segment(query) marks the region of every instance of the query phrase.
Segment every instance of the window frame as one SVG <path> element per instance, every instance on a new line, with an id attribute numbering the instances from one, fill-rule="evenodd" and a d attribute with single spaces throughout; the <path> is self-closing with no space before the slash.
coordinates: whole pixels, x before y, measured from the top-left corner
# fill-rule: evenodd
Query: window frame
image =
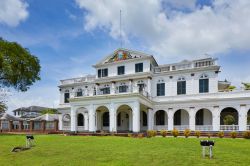
<path id="1" fill-rule="evenodd" d="M 157 85 L 156 90 L 156 95 L 159 96 L 165 96 L 165 82 L 159 82 L 161 83 L 157 83 L 157 84 L 156 87 Z M 162 88 L 163 88 L 163 89 L 162 90 Z"/>
<path id="2" fill-rule="evenodd" d="M 140 63 L 136 63 L 135 66 L 135 73 L 143 72 L 143 63 L 142 62 Z"/>
<path id="3" fill-rule="evenodd" d="M 125 73 L 125 66 L 118 66 L 117 69 L 117 75 L 124 75 Z"/>

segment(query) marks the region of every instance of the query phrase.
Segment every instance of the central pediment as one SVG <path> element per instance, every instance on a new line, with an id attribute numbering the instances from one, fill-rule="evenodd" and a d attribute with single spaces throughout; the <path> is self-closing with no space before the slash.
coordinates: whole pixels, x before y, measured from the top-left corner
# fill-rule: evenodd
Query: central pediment
<path id="1" fill-rule="evenodd" d="M 95 66 L 103 65 L 106 64 L 119 62 L 128 60 L 141 58 L 151 57 L 152 56 L 141 52 L 131 50 L 122 48 L 119 49 L 115 50 L 113 53 L 103 59 L 98 63 Z"/>

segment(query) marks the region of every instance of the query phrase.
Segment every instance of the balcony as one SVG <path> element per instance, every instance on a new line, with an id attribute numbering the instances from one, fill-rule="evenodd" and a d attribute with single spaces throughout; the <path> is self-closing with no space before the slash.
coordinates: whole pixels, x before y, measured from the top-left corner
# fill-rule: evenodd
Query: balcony
<path id="1" fill-rule="evenodd" d="M 70 98 L 78 98 L 90 96 L 101 96 L 114 95 L 131 94 L 138 94 L 138 93 L 147 98 L 151 100 L 151 97 L 149 93 L 145 90 L 140 90 L 140 92 L 138 87 L 129 88 L 129 87 L 121 90 L 117 89 L 115 89 L 110 88 L 110 90 L 101 91 L 103 90 L 92 91 L 87 93 L 82 93 L 80 96 L 78 92 L 72 92 L 70 96 Z"/>
<path id="2" fill-rule="evenodd" d="M 213 126 L 211 125 L 196 125 L 195 128 L 195 130 L 200 131 L 212 131 L 213 130 Z"/>
<path id="3" fill-rule="evenodd" d="M 84 77 L 82 77 L 74 78 L 62 80 L 60 80 L 60 86 L 62 85 L 66 85 L 80 83 L 89 82 L 93 82 L 95 80 L 96 76 L 94 75 L 88 75 Z"/>

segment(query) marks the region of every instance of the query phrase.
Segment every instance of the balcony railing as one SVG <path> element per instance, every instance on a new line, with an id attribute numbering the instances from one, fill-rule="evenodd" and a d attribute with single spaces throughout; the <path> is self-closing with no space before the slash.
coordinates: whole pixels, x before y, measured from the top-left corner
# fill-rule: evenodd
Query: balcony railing
<path id="1" fill-rule="evenodd" d="M 239 129 L 239 125 L 220 125 L 220 130 L 223 131 L 238 131 Z"/>
<path id="2" fill-rule="evenodd" d="M 176 129 L 182 131 L 186 129 L 189 129 L 189 125 L 174 125 L 174 129 Z"/>
<path id="3" fill-rule="evenodd" d="M 168 125 L 154 125 L 154 130 L 160 131 L 161 130 L 168 130 Z"/>
<path id="4" fill-rule="evenodd" d="M 213 126 L 211 125 L 196 125 L 195 128 L 195 130 L 202 131 L 212 131 L 213 130 Z"/>

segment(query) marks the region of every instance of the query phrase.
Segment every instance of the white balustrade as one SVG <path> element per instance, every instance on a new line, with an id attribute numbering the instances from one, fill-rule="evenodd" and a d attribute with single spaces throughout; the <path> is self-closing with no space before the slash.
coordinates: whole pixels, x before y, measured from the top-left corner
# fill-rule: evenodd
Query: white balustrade
<path id="1" fill-rule="evenodd" d="M 220 130 L 225 131 L 238 131 L 239 129 L 239 125 L 220 125 Z"/>
<path id="2" fill-rule="evenodd" d="M 174 125 L 174 129 L 176 129 L 182 131 L 186 129 L 189 129 L 189 125 Z"/>
<path id="3" fill-rule="evenodd" d="M 212 131 L 213 130 L 213 126 L 211 125 L 196 125 L 195 128 L 195 130 L 202 131 Z"/>
<path id="4" fill-rule="evenodd" d="M 154 125 L 153 129 L 158 131 L 163 130 L 168 130 L 168 125 Z"/>

